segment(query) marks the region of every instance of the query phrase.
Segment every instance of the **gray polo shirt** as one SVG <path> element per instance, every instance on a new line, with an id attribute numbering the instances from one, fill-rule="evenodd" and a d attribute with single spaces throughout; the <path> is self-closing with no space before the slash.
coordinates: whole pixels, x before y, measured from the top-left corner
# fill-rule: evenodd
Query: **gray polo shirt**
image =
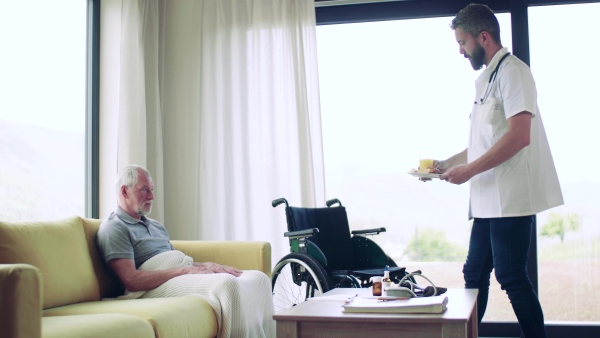
<path id="1" fill-rule="evenodd" d="M 133 218 L 119 207 L 105 220 L 100 225 L 96 240 L 101 253 L 106 263 L 113 259 L 120 258 L 134 259 L 136 268 L 137 268 L 148 259 L 160 253 L 174 249 L 170 242 L 168 234 L 163 225 L 152 219 L 142 216 L 140 220 Z"/>

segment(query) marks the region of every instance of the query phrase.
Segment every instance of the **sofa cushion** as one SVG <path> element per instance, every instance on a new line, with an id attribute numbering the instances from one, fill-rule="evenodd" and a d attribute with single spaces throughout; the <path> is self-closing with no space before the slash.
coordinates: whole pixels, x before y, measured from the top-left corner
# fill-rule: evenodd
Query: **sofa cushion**
<path id="1" fill-rule="evenodd" d="M 43 313 L 43 317 L 84 314 L 119 313 L 133 315 L 148 321 L 153 327 L 157 337 L 175 337 L 179 338 L 194 337 L 216 337 L 218 328 L 216 317 L 212 308 L 202 297 L 189 295 L 191 296 L 167 298 L 151 298 L 123 300 L 112 300 L 92 302 L 71 305 L 45 310 Z"/>
<path id="2" fill-rule="evenodd" d="M 138 317 L 124 314 L 96 314 L 92 315 L 79 315 L 67 316 L 45 317 L 42 320 L 42 338 L 110 338 L 117 337 L 140 338 L 155 338 L 152 326 L 147 322 Z"/>
<path id="3" fill-rule="evenodd" d="M 64 305 L 100 299 L 99 288 L 88 250 L 81 219 L 77 217 L 72 217 L 64 220 L 43 222 L 16 222 L 12 223 L 0 222 L 0 263 L 23 263 L 32 265 L 38 268 L 42 274 L 43 309 Z"/>
<path id="4" fill-rule="evenodd" d="M 122 285 L 114 274 L 109 273 L 110 269 L 106 263 L 105 263 L 103 258 L 96 243 L 96 237 L 99 227 L 103 220 L 97 219 L 83 218 L 82 220 L 90 257 L 91 257 L 92 263 L 99 285 L 101 298 L 106 298 L 108 297 L 113 298 L 122 294 L 123 292 Z"/>

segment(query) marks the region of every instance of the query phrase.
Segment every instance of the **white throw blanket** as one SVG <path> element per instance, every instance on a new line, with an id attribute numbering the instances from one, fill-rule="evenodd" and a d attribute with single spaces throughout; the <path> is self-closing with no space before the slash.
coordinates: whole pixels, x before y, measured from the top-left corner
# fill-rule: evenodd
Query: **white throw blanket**
<path id="1" fill-rule="evenodd" d="M 215 313 L 219 327 L 218 332 L 218 337 L 275 337 L 275 324 L 272 318 L 274 313 L 270 281 L 268 277 L 262 272 L 253 270 L 245 270 L 239 278 L 226 273 L 210 274 L 189 274 L 176 277 L 151 290 L 132 292 L 125 291 L 125 295 L 117 297 L 116 299 L 152 298 L 175 297 L 190 295 L 197 295 L 206 300 L 212 307 Z M 164 270 L 193 264 L 193 259 L 180 251 L 172 250 L 157 255 L 149 259 L 140 266 L 139 270 Z"/>

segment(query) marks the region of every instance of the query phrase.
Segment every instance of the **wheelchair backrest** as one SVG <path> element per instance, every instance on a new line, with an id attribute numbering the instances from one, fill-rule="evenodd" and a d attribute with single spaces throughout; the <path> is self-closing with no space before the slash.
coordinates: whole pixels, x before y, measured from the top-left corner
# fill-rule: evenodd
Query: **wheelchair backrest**
<path id="1" fill-rule="evenodd" d="M 319 233 L 309 239 L 323 251 L 328 263 L 326 270 L 350 270 L 355 269 L 356 263 L 356 259 L 353 248 L 348 220 L 345 207 L 339 206 L 340 207 L 317 208 L 309 208 L 287 207 L 286 211 L 288 222 L 288 231 L 295 231 L 313 228 L 319 228 Z"/>

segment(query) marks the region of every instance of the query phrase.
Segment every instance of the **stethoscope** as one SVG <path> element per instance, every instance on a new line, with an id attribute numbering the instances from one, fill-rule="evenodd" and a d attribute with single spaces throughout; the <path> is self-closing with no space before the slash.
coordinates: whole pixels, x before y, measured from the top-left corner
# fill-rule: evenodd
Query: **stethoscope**
<path id="1" fill-rule="evenodd" d="M 493 88 L 489 85 L 494 81 L 497 76 L 498 71 L 501 64 L 507 56 L 509 56 L 510 52 L 508 52 L 500 59 L 496 67 L 491 74 L 487 84 L 486 89 L 484 93 L 484 96 L 480 99 L 480 103 L 483 104 L 487 99 L 491 92 L 491 88 Z M 474 104 L 478 104 L 477 100 L 476 102 L 475 100 Z"/>

